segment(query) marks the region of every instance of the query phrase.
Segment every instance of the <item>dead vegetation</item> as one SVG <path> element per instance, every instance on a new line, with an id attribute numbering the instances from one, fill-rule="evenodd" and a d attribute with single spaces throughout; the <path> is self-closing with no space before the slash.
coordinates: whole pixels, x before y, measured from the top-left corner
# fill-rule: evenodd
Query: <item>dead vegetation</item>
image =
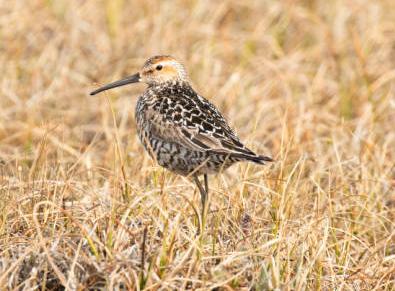
<path id="1" fill-rule="evenodd" d="M 0 3 L 0 161 L 0 289 L 21 290 L 156 289 L 268 290 L 393 290 L 395 278 L 395 130 L 395 28 L 395 5 L 393 0 L 307 1 L 141 1 L 105 0 L 97 1 L 36 0 L 32 1 L 4 1 Z M 171 54 L 184 61 L 197 90 L 218 105 L 247 145 L 258 152 L 274 156 L 277 162 L 265 167 L 242 163 L 211 179 L 211 205 L 204 237 L 196 237 L 197 222 L 194 208 L 199 207 L 199 196 L 192 182 L 158 168 L 144 152 L 135 135 L 134 106 L 142 85 L 112 91 L 97 97 L 89 97 L 88 92 L 102 84 L 134 72 L 148 56 L 162 53 Z"/>

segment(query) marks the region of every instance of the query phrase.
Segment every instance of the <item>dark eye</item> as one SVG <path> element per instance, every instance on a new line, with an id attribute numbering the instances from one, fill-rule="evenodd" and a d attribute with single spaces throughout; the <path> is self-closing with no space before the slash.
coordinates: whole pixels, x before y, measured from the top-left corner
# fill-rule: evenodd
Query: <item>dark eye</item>
<path id="1" fill-rule="evenodd" d="M 156 70 L 160 71 L 163 67 L 162 65 L 157 65 L 156 68 Z"/>

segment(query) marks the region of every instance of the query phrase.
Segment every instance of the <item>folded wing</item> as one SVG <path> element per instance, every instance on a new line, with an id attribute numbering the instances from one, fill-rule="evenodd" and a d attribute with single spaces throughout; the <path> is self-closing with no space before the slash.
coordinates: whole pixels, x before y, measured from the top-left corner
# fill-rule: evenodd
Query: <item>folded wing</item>
<path id="1" fill-rule="evenodd" d="M 235 133 L 230 127 L 223 116 L 214 105 L 207 100 L 200 96 L 196 95 L 195 98 L 187 98 L 183 99 L 173 97 L 163 98 L 156 104 L 147 110 L 151 133 L 159 138 L 178 143 L 192 150 L 203 151 L 208 151 L 213 153 L 224 154 L 238 160 L 247 160 L 262 164 L 267 161 L 273 161 L 268 157 L 258 155 L 243 145 Z"/>

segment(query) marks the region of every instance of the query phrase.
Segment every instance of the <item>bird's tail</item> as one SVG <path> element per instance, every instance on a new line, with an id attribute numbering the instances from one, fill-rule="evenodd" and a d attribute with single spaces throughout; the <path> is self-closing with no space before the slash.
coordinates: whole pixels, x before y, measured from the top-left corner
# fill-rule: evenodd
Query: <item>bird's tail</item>
<path id="1" fill-rule="evenodd" d="M 235 158 L 240 161 L 244 160 L 247 161 L 251 161 L 258 164 L 265 164 L 265 162 L 271 162 L 275 161 L 271 158 L 266 156 L 258 155 L 251 155 L 235 153 L 236 154 L 231 154 L 230 158 L 231 157 Z"/>

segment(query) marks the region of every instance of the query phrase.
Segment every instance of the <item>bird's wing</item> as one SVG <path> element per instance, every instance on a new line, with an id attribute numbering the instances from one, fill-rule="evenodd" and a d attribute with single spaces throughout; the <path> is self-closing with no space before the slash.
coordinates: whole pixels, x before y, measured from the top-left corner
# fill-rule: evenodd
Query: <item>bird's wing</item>
<path id="1" fill-rule="evenodd" d="M 215 106 L 207 100 L 200 96 L 195 95 L 195 98 L 162 98 L 152 106 L 146 110 L 146 118 L 149 122 L 151 134 L 162 139 L 178 143 L 194 150 L 216 152 L 233 155 L 244 155 L 256 157 L 257 155 L 242 144 L 234 132 L 227 123 L 225 119 Z"/>

